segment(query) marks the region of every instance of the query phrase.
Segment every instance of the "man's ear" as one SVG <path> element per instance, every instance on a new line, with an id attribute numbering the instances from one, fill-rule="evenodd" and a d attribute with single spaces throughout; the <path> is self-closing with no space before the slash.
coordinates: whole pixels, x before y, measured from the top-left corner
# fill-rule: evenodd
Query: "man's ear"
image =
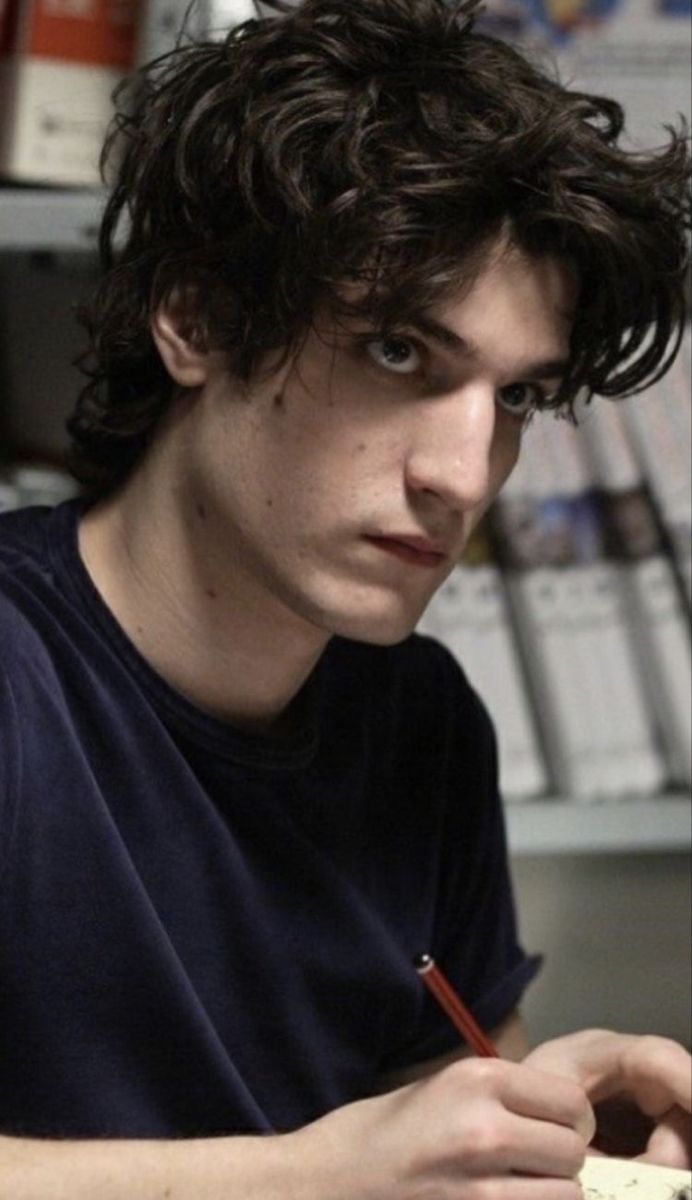
<path id="1" fill-rule="evenodd" d="M 194 321 L 190 319 L 189 309 L 174 294 L 152 314 L 150 325 L 152 336 L 164 365 L 172 380 L 182 388 L 200 388 L 207 381 L 212 357 Z"/>

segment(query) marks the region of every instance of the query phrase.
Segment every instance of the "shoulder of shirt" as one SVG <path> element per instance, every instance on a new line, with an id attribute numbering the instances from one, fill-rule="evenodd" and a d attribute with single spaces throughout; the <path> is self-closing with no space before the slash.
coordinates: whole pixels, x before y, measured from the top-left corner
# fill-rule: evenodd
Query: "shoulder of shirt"
<path id="1" fill-rule="evenodd" d="M 46 557 L 46 532 L 48 522 L 54 510 L 44 506 L 36 506 L 11 510 L 0 513 L 0 578 L 16 570 L 26 563 L 38 563 Z"/>
<path id="2" fill-rule="evenodd" d="M 0 643 L 6 674 L 10 675 L 13 662 L 26 659 L 27 654 L 45 653 L 41 636 L 35 627 L 22 602 L 23 595 L 35 599 L 39 575 L 47 576 L 49 569 L 46 552 L 46 519 L 52 510 L 38 507 L 11 511 L 0 514 Z"/>

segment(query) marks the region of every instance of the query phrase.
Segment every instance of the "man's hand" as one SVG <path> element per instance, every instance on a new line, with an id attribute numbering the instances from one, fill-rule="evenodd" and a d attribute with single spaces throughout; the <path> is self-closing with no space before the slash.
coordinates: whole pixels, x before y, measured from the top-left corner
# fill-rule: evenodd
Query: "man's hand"
<path id="1" fill-rule="evenodd" d="M 365 1100 L 335 1111 L 292 1136 L 301 1147 L 302 1161 L 316 1163 L 315 1177 L 320 1179 L 319 1195 L 327 1194 L 335 1200 L 413 1200 L 427 1195 L 439 1200 L 477 1200 L 492 1196 L 494 1200 L 580 1200 L 582 1193 L 576 1179 L 595 1129 L 594 1116 L 581 1085 L 528 1066 L 497 1060 L 464 1059 L 428 1078 L 388 1094 Z M 330 1176 L 323 1175 L 327 1163 Z"/>
<path id="2" fill-rule="evenodd" d="M 640 1037 L 597 1030 L 590 1030 L 553 1040 L 539 1047 L 526 1057 L 525 1064 L 575 1080 L 584 1088 L 597 1114 L 598 1130 L 593 1149 L 675 1168 L 689 1169 L 692 1164 L 692 1058 L 682 1046 L 672 1040 L 650 1036 Z"/>

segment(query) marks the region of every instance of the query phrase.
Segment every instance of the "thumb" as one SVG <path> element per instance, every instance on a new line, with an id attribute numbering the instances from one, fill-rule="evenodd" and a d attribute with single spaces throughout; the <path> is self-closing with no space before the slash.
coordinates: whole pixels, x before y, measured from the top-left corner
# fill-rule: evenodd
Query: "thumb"
<path id="1" fill-rule="evenodd" d="M 676 1106 L 661 1118 L 649 1140 L 645 1154 L 641 1155 L 639 1161 L 647 1162 L 672 1168 L 689 1169 L 692 1165 L 692 1130 L 690 1126 L 690 1116 L 682 1109 Z"/>

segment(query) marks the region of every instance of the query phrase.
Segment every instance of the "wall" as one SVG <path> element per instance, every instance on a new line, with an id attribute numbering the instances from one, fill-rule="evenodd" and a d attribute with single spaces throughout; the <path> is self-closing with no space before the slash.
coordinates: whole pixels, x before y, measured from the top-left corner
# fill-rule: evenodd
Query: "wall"
<path id="1" fill-rule="evenodd" d="M 66 444 L 64 422 L 83 380 L 71 362 L 84 347 L 84 336 L 76 321 L 75 309 L 80 299 L 87 294 L 94 270 L 88 257 L 79 254 L 58 256 L 3 253 L 0 257 L 0 324 L 2 328 L 0 386 L 1 426 L 11 446 L 54 457 L 63 452 Z"/>
<path id="2" fill-rule="evenodd" d="M 691 1041 L 692 985 L 690 955 L 692 932 L 689 856 L 684 853 L 666 855 L 631 855 L 515 857 L 513 870 L 523 942 L 527 949 L 547 955 L 544 969 L 529 992 L 523 1007 L 534 1042 L 581 1028 L 606 1027 L 630 1032 L 653 1033 L 673 1037 L 689 1045 Z"/>

